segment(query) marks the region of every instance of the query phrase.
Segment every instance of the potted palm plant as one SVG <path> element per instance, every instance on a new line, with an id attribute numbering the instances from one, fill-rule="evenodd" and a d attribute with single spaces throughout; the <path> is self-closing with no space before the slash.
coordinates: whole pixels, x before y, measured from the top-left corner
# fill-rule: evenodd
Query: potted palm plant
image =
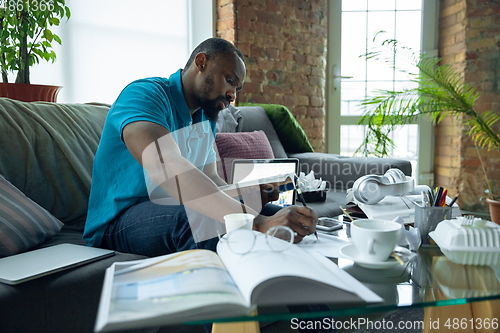
<path id="1" fill-rule="evenodd" d="M 367 125 L 367 133 L 362 144 L 357 151 L 381 157 L 386 156 L 395 145 L 388 134 L 398 127 L 413 122 L 419 117 L 426 116 L 438 124 L 447 114 L 453 116 L 469 129 L 468 133 L 471 137 L 477 149 L 485 179 L 488 186 L 487 194 L 491 217 L 494 222 L 500 223 L 500 204 L 494 181 L 489 179 L 478 148 L 496 149 L 500 150 L 500 135 L 491 126 L 498 121 L 500 117 L 490 110 L 479 114 L 474 107 L 474 103 L 479 96 L 475 89 L 465 82 L 459 72 L 449 65 L 438 65 L 441 59 L 418 53 L 399 44 L 397 40 L 387 39 L 382 42 L 382 49 L 369 52 L 362 56 L 387 62 L 394 67 L 396 59 L 404 59 L 413 65 L 416 73 L 409 73 L 415 84 L 413 88 L 403 89 L 397 91 L 385 90 L 378 90 L 370 97 L 363 100 L 361 104 L 365 109 L 362 117 L 358 124 Z"/>
<path id="2" fill-rule="evenodd" d="M 495 181 L 486 179 L 488 180 L 488 188 L 485 192 L 489 195 L 486 199 L 487 204 L 488 203 L 489 207 L 491 220 L 496 223 L 500 224 L 500 196 L 498 193 L 498 189 Z"/>
<path id="3" fill-rule="evenodd" d="M 69 19 L 71 14 L 69 9 L 65 4 L 65 0 L 4 0 L 0 2 L 4 6 L 0 10 L 0 69 L 3 83 L 0 83 L 0 96 L 26 101 L 45 100 L 54 102 L 61 87 L 56 86 L 34 85 L 30 84 L 30 67 L 38 63 L 42 60 L 55 62 L 56 55 L 52 48 L 54 42 L 61 44 L 61 39 L 49 29 L 53 26 L 58 26 L 63 18 Z M 15 83 L 8 83 L 8 73 L 16 74 Z"/>

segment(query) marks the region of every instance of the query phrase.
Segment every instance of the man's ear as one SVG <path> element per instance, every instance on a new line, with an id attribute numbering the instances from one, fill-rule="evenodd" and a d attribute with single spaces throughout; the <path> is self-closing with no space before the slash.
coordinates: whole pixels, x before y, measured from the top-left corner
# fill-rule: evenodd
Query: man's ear
<path id="1" fill-rule="evenodd" d="M 206 69 L 207 65 L 207 60 L 208 60 L 205 54 L 206 53 L 198 53 L 196 56 L 194 61 L 195 63 L 196 69 L 197 67 L 199 71 L 202 72 Z"/>

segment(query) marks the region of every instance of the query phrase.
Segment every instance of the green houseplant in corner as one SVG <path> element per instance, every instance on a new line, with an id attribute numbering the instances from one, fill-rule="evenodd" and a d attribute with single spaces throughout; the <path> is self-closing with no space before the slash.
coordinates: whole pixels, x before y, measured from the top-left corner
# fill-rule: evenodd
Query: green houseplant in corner
<path id="1" fill-rule="evenodd" d="M 440 59 L 417 53 L 408 48 L 401 46 L 395 39 L 387 39 L 382 42 L 382 49 L 369 52 L 363 56 L 368 58 L 381 60 L 395 67 L 396 59 L 406 61 L 413 65 L 417 73 L 409 73 L 414 84 L 413 88 L 403 89 L 397 91 L 385 90 L 379 90 L 370 97 L 363 100 L 364 113 L 358 124 L 367 125 L 367 133 L 362 144 L 357 151 L 381 157 L 388 155 L 394 145 L 389 135 L 396 128 L 414 121 L 419 117 L 427 116 L 433 121 L 437 123 L 449 115 L 454 117 L 469 129 L 468 133 L 471 137 L 476 147 L 488 188 L 488 201 L 493 222 L 500 223 L 500 213 L 495 213 L 495 203 L 499 198 L 494 181 L 489 180 L 478 148 L 500 149 L 500 135 L 492 127 L 500 118 L 490 110 L 480 113 L 475 110 L 474 103 L 479 96 L 475 89 L 465 82 L 459 72 L 449 65 L 438 65 Z M 500 210 L 500 201 L 498 205 Z"/>
<path id="2" fill-rule="evenodd" d="M 4 6 L 0 10 L 0 67 L 3 83 L 0 84 L 0 96 L 26 101 L 42 100 L 55 101 L 60 87 L 54 86 L 34 85 L 30 84 L 30 67 L 38 63 L 42 60 L 55 62 L 56 55 L 52 48 L 54 42 L 61 44 L 61 39 L 49 29 L 53 26 L 58 26 L 62 18 L 70 18 L 70 10 L 65 4 L 65 0 L 1 0 L 0 4 Z M 9 72 L 17 74 L 15 83 L 8 83 L 8 76 Z"/>

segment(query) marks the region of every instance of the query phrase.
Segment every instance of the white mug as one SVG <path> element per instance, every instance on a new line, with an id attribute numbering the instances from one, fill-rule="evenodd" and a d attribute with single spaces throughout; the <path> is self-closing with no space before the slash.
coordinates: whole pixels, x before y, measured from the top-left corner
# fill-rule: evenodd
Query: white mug
<path id="1" fill-rule="evenodd" d="M 229 214 L 224 216 L 224 219 L 226 228 L 226 232 L 228 233 L 239 228 L 251 230 L 253 229 L 253 221 L 255 217 L 251 214 L 241 213 L 232 213 L 234 214 Z"/>
<path id="2" fill-rule="evenodd" d="M 383 262 L 387 260 L 391 254 L 397 243 L 401 229 L 401 224 L 396 222 L 383 220 L 361 219 L 360 220 L 356 220 L 351 223 L 351 238 L 357 249 L 362 259 L 374 262 Z"/>

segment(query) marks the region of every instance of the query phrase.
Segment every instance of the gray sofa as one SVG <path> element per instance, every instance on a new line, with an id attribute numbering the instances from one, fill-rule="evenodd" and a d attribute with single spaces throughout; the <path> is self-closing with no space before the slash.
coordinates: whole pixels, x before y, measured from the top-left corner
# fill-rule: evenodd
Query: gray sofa
<path id="1" fill-rule="evenodd" d="M 86 245 L 82 237 L 90 185 L 93 158 L 98 144 L 108 107 L 100 105 L 70 105 L 46 103 L 25 103 L 0 97 L 0 173 L 13 185 L 65 224 L 58 234 L 35 248 L 67 243 Z M 115 262 L 145 258 L 134 254 L 117 253 L 112 257 L 14 286 L 0 283 L 0 333 L 40 332 L 92 332 L 105 269 Z"/>
<path id="2" fill-rule="evenodd" d="M 39 102 L 27 104 L 0 97 L 0 173 L 16 187 L 62 222 L 64 226 L 58 234 L 34 248 L 45 247 L 62 243 L 85 244 L 82 237 L 90 185 L 93 158 L 99 142 L 100 135 L 109 106 L 94 104 L 60 104 Z M 142 256 L 117 252 L 113 257 L 47 276 L 15 286 L 0 283 L 0 333 L 42 332 L 92 332 L 94 325 L 105 269 L 114 262 L 141 259 Z M 389 168 L 397 167 L 403 170 L 407 175 L 411 174 L 411 165 L 408 161 L 368 158 L 354 158 L 318 153 L 287 153 L 280 145 L 281 139 L 263 109 L 258 107 L 242 107 L 243 131 L 263 130 L 271 143 L 275 157 L 292 157 L 300 159 L 300 168 L 305 172 L 315 170 L 324 179 L 329 181 L 333 186 L 325 202 L 309 204 L 321 216 L 331 216 L 340 214 L 339 205 L 344 203 L 345 190 L 356 178 L 376 169 L 382 174 Z M 204 332 L 202 327 L 190 326 L 185 327 L 177 326 L 161 329 L 169 332 L 194 331 Z"/>

